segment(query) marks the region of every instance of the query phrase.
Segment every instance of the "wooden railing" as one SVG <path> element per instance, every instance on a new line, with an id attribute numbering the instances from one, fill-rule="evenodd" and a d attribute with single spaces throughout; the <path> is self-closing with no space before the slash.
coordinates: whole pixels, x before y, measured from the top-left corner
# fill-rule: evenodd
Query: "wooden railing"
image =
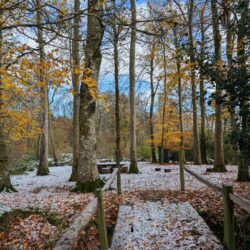
<path id="1" fill-rule="evenodd" d="M 72 249 L 75 243 L 79 240 L 81 232 L 88 226 L 90 221 L 96 213 L 97 215 L 97 222 L 99 235 L 100 245 L 101 250 L 108 250 L 107 229 L 106 231 L 105 217 L 103 199 L 103 193 L 109 190 L 116 176 L 117 176 L 117 190 L 119 194 L 121 189 L 120 177 L 120 173 L 118 169 L 115 170 L 105 184 L 102 189 L 97 189 L 95 193 L 96 197 L 92 199 L 86 207 L 79 216 L 57 242 L 56 247 L 55 245 L 54 250 L 68 250 Z"/>
<path id="2" fill-rule="evenodd" d="M 235 236 L 234 215 L 234 203 L 241 207 L 244 210 L 249 213 L 250 213 L 250 201 L 243 198 L 235 194 L 233 194 L 233 186 L 231 185 L 224 185 L 223 183 L 222 187 L 210 182 L 202 176 L 186 167 L 184 167 L 185 171 L 187 172 L 206 185 L 215 191 L 221 193 L 223 197 L 223 201 L 224 221 L 224 239 L 226 247 L 230 250 L 234 250 L 236 249 L 235 244 Z"/>

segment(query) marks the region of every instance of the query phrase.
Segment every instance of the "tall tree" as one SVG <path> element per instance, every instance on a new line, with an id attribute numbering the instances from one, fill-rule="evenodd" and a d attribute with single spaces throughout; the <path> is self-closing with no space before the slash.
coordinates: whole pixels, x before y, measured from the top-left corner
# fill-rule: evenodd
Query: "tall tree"
<path id="1" fill-rule="evenodd" d="M 39 78 L 40 90 L 41 112 L 41 130 L 42 130 L 39 142 L 39 163 L 38 168 L 37 175 L 49 175 L 48 160 L 48 138 L 49 120 L 49 116 L 48 93 L 48 88 L 46 80 L 46 73 L 44 69 L 45 65 L 45 42 L 43 34 L 43 27 L 41 26 L 42 20 L 42 4 L 41 0 L 36 0 L 36 6 L 37 14 L 36 18 L 37 26 L 37 39 L 39 47 L 39 61 L 40 59 L 39 68 Z"/>
<path id="2" fill-rule="evenodd" d="M 207 144 L 206 131 L 206 115 L 205 100 L 204 81 L 204 76 L 202 68 L 200 71 L 200 99 L 201 119 L 201 126 L 200 139 L 200 143 L 201 159 L 203 164 L 207 164 L 207 149 L 206 142 Z M 204 60 L 205 54 L 205 26 L 204 14 L 206 6 L 206 4 L 204 4 L 201 9 L 200 15 L 201 33 L 201 42 L 200 61 L 200 67 L 203 67 Z"/>
<path id="3" fill-rule="evenodd" d="M 229 1 L 223 1 L 224 7 L 223 5 L 224 10 L 225 20 L 226 29 L 227 33 L 226 38 L 226 50 L 228 66 L 227 73 L 228 71 L 228 76 L 226 77 L 230 78 L 230 75 L 232 71 L 233 61 L 234 38 L 233 25 L 231 19 L 232 12 L 231 14 L 232 3 Z M 232 106 L 234 105 L 229 105 L 230 121 L 231 131 L 233 134 L 235 130 L 236 132 L 237 127 L 236 116 L 235 107 Z M 232 160 L 232 164 L 237 164 L 238 162 L 238 147 L 236 142 L 235 144 L 235 140 L 231 140 L 232 145 L 234 154 L 233 153 Z"/>
<path id="4" fill-rule="evenodd" d="M 221 109 L 221 97 L 222 95 L 221 90 L 217 82 L 216 84 L 215 97 L 215 131 L 215 136 L 214 157 L 214 171 L 223 172 L 227 171 L 224 162 L 223 136 L 222 120 Z M 221 37 L 219 29 L 219 18 L 217 4 L 217 0 L 211 0 L 212 21 L 213 31 L 214 48 L 215 56 L 215 61 L 218 73 L 219 72 L 221 72 Z"/>
<path id="5" fill-rule="evenodd" d="M 179 158 L 180 173 L 181 179 L 181 190 L 184 191 L 184 170 L 185 152 L 184 135 L 183 116 L 183 107 L 182 88 L 181 70 L 180 51 L 180 47 L 177 35 L 177 28 L 175 25 L 173 28 L 174 38 L 174 42 L 176 53 L 176 66 L 177 70 L 178 86 L 178 90 L 179 118 L 180 141 Z"/>
<path id="6" fill-rule="evenodd" d="M 104 28 L 101 17 L 102 13 L 98 0 L 88 0 L 88 12 L 87 37 L 85 51 L 85 67 L 83 79 L 80 90 L 80 102 L 79 135 L 80 139 L 79 144 L 79 157 L 77 175 L 76 191 L 87 192 L 93 192 L 96 188 L 101 187 L 103 183 L 100 178 L 96 162 L 96 153 L 97 145 L 96 141 L 95 118 L 96 104 L 97 90 L 97 86 L 102 55 L 100 50 L 104 31 Z"/>
<path id="7" fill-rule="evenodd" d="M 163 50 L 163 82 L 163 100 L 162 117 L 162 126 L 161 143 L 161 152 L 160 163 L 163 164 L 164 162 L 164 150 L 165 132 L 165 123 L 166 113 L 167 95 L 167 69 L 166 52 L 166 46 L 165 41 L 166 43 L 166 38 L 167 37 L 163 36 L 162 46 Z"/>
<path id="8" fill-rule="evenodd" d="M 53 114 L 49 113 L 49 127 L 50 135 L 51 143 L 51 147 L 53 158 L 55 164 L 58 163 L 58 159 L 56 151 L 54 136 L 54 132 L 52 124 L 52 115 Z"/>
<path id="9" fill-rule="evenodd" d="M 1 28 L 3 21 L 3 10 L 0 9 L 0 192 L 4 191 L 7 192 L 16 191 L 13 187 L 11 183 L 10 176 L 9 162 L 8 159 L 6 142 L 4 136 L 4 132 L 3 115 L 2 117 L 3 111 L 3 91 L 2 87 L 3 85 L 2 80 L 3 64 L 2 60 L 3 50 L 3 35 L 2 26 Z"/>
<path id="10" fill-rule="evenodd" d="M 79 77 L 80 57 L 79 51 L 80 53 L 79 46 L 80 34 L 79 30 L 80 22 L 80 15 L 76 14 L 74 17 L 73 37 L 72 44 L 72 58 L 73 70 L 72 74 L 73 94 L 73 158 L 72 175 L 71 173 L 70 181 L 76 181 L 77 179 L 78 160 L 79 156 L 79 110 L 80 106 L 79 95 L 79 87 L 80 81 Z M 79 14 L 80 10 L 80 0 L 75 0 L 74 3 L 74 12 Z"/>
<path id="11" fill-rule="evenodd" d="M 193 25 L 194 5 L 194 0 L 190 0 L 189 2 L 188 11 L 188 24 L 189 44 L 189 52 L 191 67 L 191 77 L 192 97 L 193 118 L 193 134 L 194 160 L 194 164 L 198 165 L 202 164 L 199 137 L 198 128 L 197 109 L 197 105 L 196 98 L 197 100 L 196 93 L 196 87 L 195 66 L 195 56 L 194 52 L 193 31 Z"/>
<path id="12" fill-rule="evenodd" d="M 247 67 L 247 60 L 250 58 L 246 51 L 248 44 L 247 45 L 249 30 L 249 22 L 250 18 L 249 9 L 249 1 L 245 0 L 241 0 L 239 3 L 239 8 L 241 16 L 238 22 L 237 37 L 238 35 L 237 44 L 237 71 L 236 84 L 232 87 L 237 86 L 241 92 L 236 94 L 238 94 L 239 102 L 241 123 L 239 135 L 239 147 L 240 151 L 239 160 L 238 177 L 238 181 L 250 181 L 249 168 L 250 162 L 249 158 L 250 152 L 250 106 L 249 95 L 250 91 L 249 82 L 249 73 Z"/>
<path id="13" fill-rule="evenodd" d="M 135 60 L 136 38 L 136 5 L 135 0 L 130 0 L 131 16 L 131 31 L 130 52 L 129 72 L 130 84 L 130 165 L 129 172 L 132 173 L 138 173 L 139 171 L 137 164 L 136 140 L 136 113 L 135 92 Z"/>
<path id="14" fill-rule="evenodd" d="M 152 163 L 156 163 L 157 161 L 156 154 L 156 150 L 154 140 L 154 130 L 153 117 L 154 113 L 155 97 L 157 89 L 157 86 L 155 90 L 154 77 L 154 62 L 155 58 L 156 42 L 154 41 L 152 41 L 152 47 L 150 53 L 150 112 L 149 116 L 150 128 L 151 148 L 151 159 Z"/>
<path id="15" fill-rule="evenodd" d="M 116 137 L 116 146 L 115 150 L 116 158 L 116 166 L 118 170 L 117 181 L 118 185 L 118 192 L 121 193 L 121 189 L 120 184 L 119 186 L 121 175 L 120 177 L 121 172 L 120 163 L 122 158 L 121 147 L 121 143 L 120 116 L 120 100 L 119 79 L 119 51 L 118 49 L 119 35 L 121 31 L 121 27 L 119 26 L 113 25 L 114 45 L 114 57 L 115 77 L 115 117 Z"/>

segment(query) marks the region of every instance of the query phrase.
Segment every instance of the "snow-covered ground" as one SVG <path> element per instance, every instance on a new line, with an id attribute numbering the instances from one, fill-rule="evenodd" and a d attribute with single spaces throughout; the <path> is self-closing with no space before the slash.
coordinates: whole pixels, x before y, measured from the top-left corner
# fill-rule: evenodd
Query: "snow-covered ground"
<path id="1" fill-rule="evenodd" d="M 36 176 L 36 172 L 29 172 L 24 175 L 12 176 L 11 179 L 13 185 L 18 191 L 18 193 L 0 193 L 0 202 L 3 206 L 8 207 L 13 209 L 18 208 L 24 209 L 29 208 L 39 208 L 55 212 L 63 213 L 63 209 L 62 205 L 69 205 L 71 208 L 73 204 L 81 204 L 86 202 L 86 198 L 92 196 L 90 195 L 73 193 L 69 191 L 74 187 L 75 183 L 68 181 L 71 173 L 71 166 L 65 166 L 61 167 L 51 167 L 49 176 Z M 123 191 L 154 190 L 164 190 L 168 189 L 175 190 L 180 190 L 179 169 L 178 165 L 162 165 L 139 162 L 139 166 L 140 174 L 122 174 L 122 187 Z M 227 173 L 207 173 L 205 172 L 208 167 L 203 165 L 201 166 L 189 166 L 195 171 L 202 174 L 211 181 L 218 184 L 222 184 L 224 182 L 233 182 L 236 178 L 237 174 L 237 170 L 236 166 L 230 166 Z M 185 186 L 186 190 L 195 190 L 206 187 L 206 186 L 189 174 L 185 172 Z M 155 171 L 155 167 L 160 167 L 161 171 L 159 172 Z M 164 169 L 170 169 L 172 172 L 164 172 Z M 101 177 L 107 179 L 110 175 L 104 175 Z M 116 184 L 116 181 L 113 182 L 113 188 Z"/>
<path id="2" fill-rule="evenodd" d="M 32 192 L 36 189 L 45 187 L 47 192 L 49 188 L 50 189 L 54 189 L 55 187 L 60 188 L 70 187 L 74 187 L 75 183 L 74 182 L 70 182 L 68 181 L 70 177 L 72 169 L 72 167 L 70 166 L 64 166 L 62 167 L 51 167 L 49 168 L 50 174 L 46 176 L 38 176 L 36 175 L 36 171 L 32 172 L 28 172 L 28 173 L 24 175 L 12 176 L 11 179 L 12 183 L 17 190 L 21 193 L 28 193 Z"/>
<path id="3" fill-rule="evenodd" d="M 163 203 L 148 201 L 144 206 L 143 201 L 136 198 L 122 205 L 118 220 L 118 224 L 121 228 L 121 233 L 118 232 L 114 239 L 115 249 L 185 249 L 186 244 L 191 247 L 187 249 L 203 249 L 204 246 L 215 246 L 204 249 L 221 249 L 217 240 L 197 213 L 188 203 L 171 203 L 165 199 Z M 24 175 L 12 176 L 10 180 L 19 193 L 0 193 L 0 213 L 19 208 L 25 210 L 38 208 L 49 213 L 55 213 L 64 223 L 71 224 L 93 197 L 93 194 L 84 194 L 69 192 L 76 184 L 68 181 L 71 173 L 71 166 L 50 167 L 50 175 L 46 176 L 36 176 L 36 172 L 29 172 Z M 180 190 L 179 179 L 179 165 L 164 165 L 145 163 L 140 162 L 139 165 L 140 174 L 122 174 L 122 190 L 130 192 L 136 191 L 157 190 Z M 239 184 L 234 182 L 237 176 L 237 166 L 230 166 L 227 173 L 206 173 L 206 169 L 212 166 L 194 166 L 190 165 L 191 169 L 201 174 L 206 178 L 219 185 L 223 183 L 231 183 L 237 186 Z M 186 191 L 203 190 L 208 188 L 191 175 L 185 172 L 185 185 Z M 22 231 L 29 231 L 24 224 L 30 224 L 25 220 L 32 221 L 32 231 L 39 233 L 40 228 L 39 223 L 33 223 L 37 220 L 46 225 L 47 221 L 42 218 L 32 215 L 22 221 Z M 12 246 L 12 235 L 8 234 L 8 239 L 4 234 L 2 241 L 0 233 L 0 242 L 6 246 Z M 239 190 L 245 190 L 246 195 L 250 193 L 250 185 L 243 184 L 245 186 L 240 186 Z M 28 232 L 24 241 L 17 235 L 18 243 L 22 244 L 25 240 L 30 241 Z M 125 241 L 126 247 L 123 246 L 119 248 L 118 238 Z M 58 235 L 61 229 L 52 228 Z M 110 175 L 102 175 L 102 178 L 108 179 Z M 131 222 L 133 225 L 133 229 L 135 233 L 131 234 Z M 160 167 L 161 171 L 155 171 L 155 167 Z M 164 172 L 164 169 L 170 169 L 170 172 Z M 44 241 L 42 237 L 38 244 Z M 15 235 L 21 230 L 17 229 Z M 112 187 L 116 186 L 115 180 Z M 48 234 L 47 230 L 44 235 Z"/>
<path id="4" fill-rule="evenodd" d="M 223 248 L 220 242 L 213 234 L 204 221 L 189 203 L 180 203 L 176 204 L 165 202 L 147 202 L 143 203 L 139 201 L 132 205 L 124 205 L 120 207 L 119 213 L 111 248 L 113 250 L 150 250 L 155 249 L 159 250 L 186 249 L 223 249 Z"/>
<path id="5" fill-rule="evenodd" d="M 139 163 L 139 174 L 122 174 L 122 187 L 124 191 L 128 191 L 151 190 L 164 190 L 168 189 L 175 190 L 180 190 L 179 165 L 162 165 L 147 163 Z M 206 173 L 206 169 L 213 166 L 203 165 L 199 166 L 195 165 L 187 165 L 187 167 L 191 167 L 191 169 L 203 175 L 211 181 L 215 183 L 220 185 L 224 182 L 231 183 L 237 178 L 237 166 L 229 166 L 228 169 L 229 171 L 226 173 Z M 189 174 L 185 171 L 185 188 L 188 190 L 196 190 L 207 186 L 203 184 L 194 177 Z M 164 169 L 170 169 L 172 172 L 164 172 Z M 161 168 L 161 171 L 155 171 L 155 168 L 159 168 L 157 167 Z"/>
<path id="6" fill-rule="evenodd" d="M 68 181 L 71 173 L 71 166 L 67 166 L 63 167 L 51 167 L 49 176 L 36 176 L 36 172 L 29 172 L 24 175 L 12 176 L 11 179 L 13 186 L 19 191 L 16 193 L 0 193 L 0 204 L 4 207 L 4 211 L 6 208 L 15 209 L 36 209 L 38 208 L 47 212 L 55 213 L 62 217 L 67 219 L 67 221 L 72 221 L 89 201 L 93 195 L 70 192 L 76 183 Z"/>

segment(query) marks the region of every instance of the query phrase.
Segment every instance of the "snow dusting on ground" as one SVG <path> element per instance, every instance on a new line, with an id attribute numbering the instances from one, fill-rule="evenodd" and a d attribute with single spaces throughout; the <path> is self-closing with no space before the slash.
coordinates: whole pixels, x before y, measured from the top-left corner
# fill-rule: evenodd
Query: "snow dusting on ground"
<path id="1" fill-rule="evenodd" d="M 173 192 L 180 190 L 179 179 L 179 166 L 168 164 L 163 165 L 139 162 L 140 174 L 121 174 L 123 195 L 119 197 L 127 202 L 121 202 L 112 248 L 116 250 L 125 249 L 222 249 L 219 242 L 189 202 L 181 202 L 177 196 L 174 203 L 169 197 L 159 201 L 148 200 L 144 202 L 136 196 L 136 192 L 150 193 L 160 191 Z M 83 194 L 70 192 L 76 183 L 68 181 L 71 173 L 71 166 L 50 167 L 50 176 L 36 176 L 36 172 L 29 172 L 24 175 L 12 176 L 11 180 L 18 193 L 0 193 L 0 215 L 15 209 L 30 210 L 38 209 L 47 213 L 54 214 L 59 218 L 61 225 L 57 226 L 49 223 L 45 214 L 34 214 L 11 223 L 9 232 L 0 232 L 0 249 L 42 249 L 46 246 L 53 245 L 66 227 L 71 224 L 93 197 L 93 194 Z M 237 175 L 237 166 L 227 167 L 228 173 L 207 173 L 206 169 L 213 166 L 197 166 L 189 164 L 188 167 L 219 186 L 225 183 L 233 184 L 236 191 L 240 190 L 245 199 L 250 193 L 250 187 L 249 183 L 242 184 L 235 182 Z M 207 190 L 206 186 L 185 171 L 185 194 Z M 108 179 L 110 175 L 102 175 L 102 179 Z M 112 223 L 115 224 L 117 212 Z M 134 194 L 134 198 L 130 198 L 129 194 Z M 112 198 L 109 205 L 112 209 Z M 160 167 L 160 172 L 154 169 Z M 116 186 L 115 180 L 112 187 Z"/>
<path id="2" fill-rule="evenodd" d="M 133 205 L 124 205 L 120 207 L 117 224 L 115 230 L 111 247 L 112 250 L 134 249 L 141 250 L 145 250 L 160 249 L 164 250 L 181 249 L 224 249 L 219 241 L 213 234 L 204 221 L 189 203 L 185 203 L 171 204 L 167 202 L 162 203 L 160 202 L 138 202 Z"/>
<path id="3" fill-rule="evenodd" d="M 124 191 L 154 190 L 164 190 L 168 189 L 173 190 L 180 190 L 179 167 L 178 165 L 163 165 L 147 163 L 139 163 L 139 169 L 140 173 L 136 174 L 122 175 L 122 186 Z M 228 167 L 229 172 L 225 173 L 206 173 L 206 169 L 213 166 L 202 165 L 200 166 L 194 165 L 186 165 L 198 173 L 202 174 L 211 181 L 215 183 L 220 185 L 227 180 L 229 180 L 232 182 L 236 179 L 237 175 L 237 166 L 232 166 Z M 205 184 L 203 184 L 194 177 L 189 174 L 185 171 L 185 188 L 188 190 L 195 190 L 206 187 Z M 155 171 L 155 168 L 161 168 L 161 171 Z M 164 172 L 164 169 L 172 170 L 169 172 Z"/>
<path id="4" fill-rule="evenodd" d="M 70 223 L 90 200 L 93 195 L 89 194 L 83 194 L 71 192 L 70 191 L 76 184 L 68 181 L 71 173 L 71 166 L 67 166 L 63 167 L 50 167 L 50 174 L 46 176 L 36 176 L 36 172 L 30 172 L 24 175 L 12 176 L 11 180 L 13 185 L 18 191 L 17 193 L 0 193 L 0 202 L 4 207 L 12 210 L 17 209 L 29 210 L 30 209 L 41 209 L 47 212 L 56 213 L 61 218 L 66 218 Z"/>

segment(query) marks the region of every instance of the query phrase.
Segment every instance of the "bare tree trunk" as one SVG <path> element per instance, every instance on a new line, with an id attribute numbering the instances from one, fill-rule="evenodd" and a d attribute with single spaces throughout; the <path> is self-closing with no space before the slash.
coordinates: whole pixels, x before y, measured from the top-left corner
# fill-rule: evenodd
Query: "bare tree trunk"
<path id="1" fill-rule="evenodd" d="M 131 22 L 132 20 L 131 29 L 131 33 L 130 54 L 129 72 L 130 78 L 130 165 L 129 172 L 132 173 L 138 173 L 139 171 L 137 164 L 136 140 L 136 122 L 135 91 L 135 58 L 136 36 L 136 5 L 135 0 L 130 0 L 131 8 Z"/>
<path id="2" fill-rule="evenodd" d="M 173 30 L 174 36 L 174 41 L 176 52 L 176 63 L 178 78 L 178 89 L 179 109 L 179 120 L 180 138 L 180 142 L 179 157 L 180 177 L 181 190 L 184 191 L 184 170 L 185 152 L 184 137 L 183 118 L 183 109 L 182 90 L 181 72 L 181 68 L 180 55 L 179 56 L 180 50 L 177 35 L 176 27 L 175 26 Z"/>
<path id="3" fill-rule="evenodd" d="M 97 88 L 101 59 L 102 58 L 100 50 L 104 31 L 104 27 L 101 21 L 101 11 L 97 0 L 88 0 L 88 12 L 87 37 L 85 52 L 85 69 L 91 71 L 85 72 L 84 78 L 81 84 L 80 93 L 80 105 L 79 134 L 80 138 L 79 145 L 79 158 L 77 176 L 77 182 L 75 191 L 88 192 L 93 192 L 97 188 L 101 187 L 103 183 L 100 178 L 96 162 L 96 152 L 97 148 L 96 137 L 95 122 L 96 100 Z M 95 81 L 96 85 L 94 88 L 88 84 L 85 80 L 90 78 Z"/>
<path id="4" fill-rule="evenodd" d="M 113 27 L 114 37 L 114 57 L 115 77 L 115 116 L 116 136 L 116 147 L 115 151 L 116 159 L 116 166 L 118 169 L 117 181 L 118 185 L 118 193 L 121 193 L 121 188 L 119 184 L 121 180 L 121 178 L 120 174 L 121 174 L 120 162 L 122 158 L 120 140 L 121 142 L 120 129 L 120 102 L 119 83 L 119 61 L 118 48 L 119 34 L 115 26 Z"/>
<path id="5" fill-rule="evenodd" d="M 205 121 L 206 117 L 205 101 L 204 86 L 204 76 L 202 70 L 200 72 L 200 99 L 201 119 L 201 127 L 200 146 L 202 163 L 207 165 L 208 161 L 207 162 L 206 144 L 207 139 L 206 136 L 206 125 Z M 205 3 L 203 7 L 202 6 L 200 21 L 201 19 L 201 61 L 200 63 L 202 68 L 203 66 L 204 61 L 205 45 L 205 36 L 204 19 Z"/>
<path id="6" fill-rule="evenodd" d="M 154 126 L 153 121 L 154 109 L 155 97 L 154 80 L 154 75 L 153 77 L 154 71 L 154 55 L 152 55 L 150 59 L 150 87 L 151 91 L 150 100 L 150 117 L 149 115 L 150 123 L 150 128 L 151 146 L 151 158 L 152 163 L 156 163 L 157 162 L 155 145 L 154 140 Z"/>
<path id="7" fill-rule="evenodd" d="M 176 28 L 175 26 L 173 30 L 174 36 L 174 41 L 176 52 L 176 63 L 178 78 L 178 90 L 179 108 L 179 119 L 180 137 L 180 151 L 183 151 L 178 155 L 184 158 L 180 159 L 179 160 L 180 163 L 184 163 L 185 149 L 184 140 L 184 136 L 183 117 L 183 107 L 182 92 L 182 88 L 181 71 L 181 67 L 180 54 L 179 56 L 180 51 L 180 47 L 178 41 Z"/>
<path id="8" fill-rule="evenodd" d="M 221 115 L 221 106 L 220 102 L 221 96 L 221 91 L 219 88 L 218 84 L 216 84 L 216 90 L 215 97 L 216 95 L 215 114 L 216 118 L 215 125 L 215 134 L 214 161 L 214 171 L 223 172 L 227 171 L 224 162 L 223 138 L 222 118 Z M 218 64 L 221 62 L 221 38 L 219 30 L 219 19 L 217 5 L 217 1 L 215 0 L 211 0 L 212 19 L 213 31 L 214 42 L 215 52 L 215 59 Z M 218 71 L 221 71 L 219 65 L 217 65 Z"/>
<path id="9" fill-rule="evenodd" d="M 164 162 L 164 149 L 165 131 L 165 121 L 166 111 L 167 95 L 166 91 L 167 79 L 166 59 L 166 57 L 165 38 L 162 44 L 163 48 L 163 52 L 164 74 L 164 82 L 163 99 L 162 122 L 162 126 L 161 143 L 161 155 L 160 160 L 161 158 L 160 164 L 163 164 Z"/>
<path id="10" fill-rule="evenodd" d="M 198 125 L 197 112 L 196 93 L 195 72 L 195 59 L 194 55 L 193 34 L 193 23 L 192 25 L 193 20 L 194 4 L 194 0 L 191 0 L 190 3 L 188 14 L 188 20 L 189 40 L 189 53 L 191 65 L 191 78 L 192 94 L 192 98 L 193 118 L 193 137 L 194 157 L 194 164 L 198 165 L 202 164 L 201 159 L 200 145 L 199 140 Z"/>
<path id="11" fill-rule="evenodd" d="M 0 192 L 5 191 L 3 192 L 7 192 L 16 191 L 11 184 L 10 175 L 9 163 L 8 158 L 6 144 L 4 137 L 4 129 L 3 122 L 0 118 Z M 0 13 L 0 117 L 3 112 L 3 95 L 2 84 L 3 86 L 2 80 L 2 76 L 1 74 L 3 65 L 2 64 L 2 57 L 3 49 L 2 45 L 3 41 L 3 36 L 1 26 L 3 13 Z"/>
<path id="12" fill-rule="evenodd" d="M 40 25 L 42 22 L 42 5 L 41 0 L 36 0 L 37 14 L 38 35 L 39 53 L 40 59 L 40 63 L 39 68 L 40 66 L 39 78 L 41 86 L 40 92 L 41 104 L 41 126 L 42 132 L 40 137 L 40 141 L 39 150 L 40 151 L 39 158 L 39 164 L 38 168 L 37 175 L 47 175 L 49 174 L 48 163 L 48 89 L 44 70 L 45 56 L 45 52 L 44 48 L 45 44 L 43 36 L 43 31 L 41 26 Z"/>
<path id="13" fill-rule="evenodd" d="M 73 94 L 73 160 L 72 173 L 70 179 L 70 181 L 76 181 L 77 179 L 77 174 L 79 154 L 79 111 L 80 107 L 79 92 L 79 83 L 80 85 L 79 76 L 79 69 L 80 63 L 79 46 L 80 34 L 79 29 L 80 21 L 80 17 L 79 15 L 75 15 L 74 20 L 74 26 L 73 35 L 72 48 L 73 70 L 72 74 Z M 77 14 L 80 10 L 80 0 L 75 0 L 74 5 L 74 10 Z"/>
<path id="14" fill-rule="evenodd" d="M 52 153 L 54 161 L 54 163 L 58 163 L 58 159 L 57 157 L 55 144 L 54 139 L 54 133 L 52 123 L 52 115 L 50 112 L 49 117 L 49 126 L 51 141 L 51 145 Z"/>

